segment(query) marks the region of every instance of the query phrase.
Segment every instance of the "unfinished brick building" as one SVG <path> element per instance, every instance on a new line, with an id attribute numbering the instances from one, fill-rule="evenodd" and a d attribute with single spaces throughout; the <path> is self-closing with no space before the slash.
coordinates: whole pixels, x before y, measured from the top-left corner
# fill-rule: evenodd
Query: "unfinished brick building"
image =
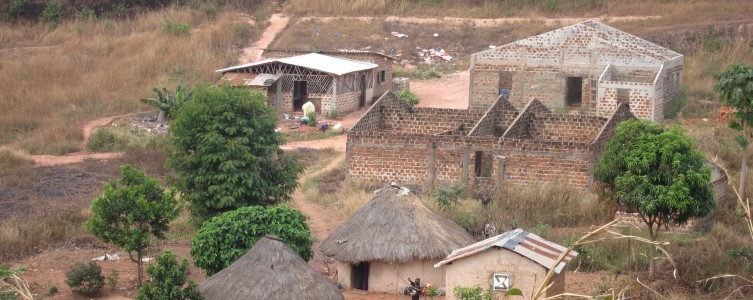
<path id="1" fill-rule="evenodd" d="M 620 103 L 609 117 L 586 115 L 573 115 L 552 113 L 548 108 L 536 99 L 532 100 L 520 111 L 501 97 L 485 109 L 478 108 L 462 109 L 422 108 L 408 107 L 391 92 L 387 92 L 376 102 L 348 133 L 346 154 L 349 178 L 359 181 L 397 181 L 404 183 L 433 185 L 458 182 L 466 183 L 478 190 L 494 186 L 499 187 L 509 184 L 532 184 L 538 182 L 557 181 L 566 182 L 576 187 L 588 188 L 592 182 L 590 171 L 620 121 L 633 117 L 627 106 Z"/>
<path id="2" fill-rule="evenodd" d="M 637 37 L 598 22 L 590 20 L 471 55 L 469 107 L 488 107 L 501 95 L 507 98 L 511 104 L 518 108 L 525 106 L 529 99 L 535 98 L 550 109 L 578 109 L 582 112 L 603 117 L 611 116 L 617 108 L 619 103 L 628 103 L 632 113 L 638 118 L 662 121 L 666 105 L 681 95 L 684 59 L 682 55 Z"/>

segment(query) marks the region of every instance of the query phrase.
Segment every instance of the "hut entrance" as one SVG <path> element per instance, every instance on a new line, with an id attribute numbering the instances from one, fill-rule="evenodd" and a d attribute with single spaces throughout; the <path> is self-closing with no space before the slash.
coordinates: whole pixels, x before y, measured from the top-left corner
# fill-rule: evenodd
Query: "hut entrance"
<path id="1" fill-rule="evenodd" d="M 370 267 L 369 262 L 361 262 L 352 266 L 352 276 L 353 288 L 354 288 L 366 291 L 368 290 L 369 266 Z"/>
<path id="2" fill-rule="evenodd" d="M 294 111 L 302 111 L 302 107 L 305 102 L 306 104 L 307 98 L 307 81 L 294 81 L 293 100 L 293 107 Z"/>
<path id="3" fill-rule="evenodd" d="M 367 87 L 366 82 L 366 75 L 361 75 L 360 85 L 361 87 L 361 91 L 359 99 L 359 107 L 361 107 L 365 106 L 366 90 Z"/>
<path id="4" fill-rule="evenodd" d="M 567 77 L 567 83 L 566 81 L 567 86 L 566 103 L 567 106 L 580 106 L 582 101 L 582 87 L 583 77 Z"/>

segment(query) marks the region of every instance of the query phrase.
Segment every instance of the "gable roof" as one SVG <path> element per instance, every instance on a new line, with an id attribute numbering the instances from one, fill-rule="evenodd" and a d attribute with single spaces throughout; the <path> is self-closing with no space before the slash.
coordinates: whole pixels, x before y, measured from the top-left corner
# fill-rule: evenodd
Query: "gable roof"
<path id="1" fill-rule="evenodd" d="M 222 299 L 343 299 L 343 296 L 333 283 L 310 267 L 303 259 L 278 238 L 273 236 L 265 236 L 257 241 L 249 251 L 231 265 L 210 277 L 204 282 L 199 285 L 200 292 L 207 300 Z"/>
<path id="2" fill-rule="evenodd" d="M 520 46 L 524 46 L 534 53 L 553 48 L 564 49 L 573 49 L 576 53 L 584 49 L 607 48 L 620 48 L 631 52 L 646 59 L 660 62 L 664 62 L 683 55 L 628 33 L 619 30 L 594 20 L 589 20 L 568 26 L 491 49 L 473 54 L 482 58 L 487 55 L 501 54 L 515 61 L 521 53 L 504 53 L 520 51 Z"/>
<path id="3" fill-rule="evenodd" d="M 268 59 L 263 61 L 245 64 L 217 70 L 215 71 L 222 73 L 239 70 L 251 67 L 275 63 L 279 63 L 306 68 L 333 75 L 341 76 L 348 73 L 372 69 L 379 67 L 376 64 L 358 61 L 314 53 L 300 55 L 285 58 L 273 59 Z"/>
<path id="4" fill-rule="evenodd" d="M 406 262 L 414 260 L 441 259 L 450 253 L 454 249 L 465 246 L 474 242 L 473 237 L 460 226 L 438 214 L 417 197 L 402 190 L 387 186 L 378 191 L 373 199 L 357 210 L 347 222 L 338 228 L 321 243 L 320 249 L 324 254 L 342 262 L 357 263 L 357 262 L 379 260 L 389 262 Z"/>
<path id="5" fill-rule="evenodd" d="M 519 254 L 531 260 L 548 269 L 552 267 L 561 253 L 567 249 L 562 246 L 546 240 L 532 233 L 519 229 L 514 229 L 493 237 L 489 238 L 466 247 L 454 250 L 449 256 L 435 265 L 435 268 L 452 262 L 493 248 L 498 249 L 504 248 Z M 572 251 L 554 268 L 557 275 L 564 268 L 565 264 L 578 255 L 577 251 Z"/>

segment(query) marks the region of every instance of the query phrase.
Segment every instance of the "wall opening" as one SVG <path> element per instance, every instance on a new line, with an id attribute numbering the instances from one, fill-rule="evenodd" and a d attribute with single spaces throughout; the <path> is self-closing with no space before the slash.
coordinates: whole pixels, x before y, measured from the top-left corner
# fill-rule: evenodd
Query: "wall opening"
<path id="1" fill-rule="evenodd" d="M 307 91 L 307 81 L 294 81 L 293 100 L 293 107 L 294 111 L 302 111 L 302 107 L 305 102 L 306 104 L 308 94 Z"/>
<path id="2" fill-rule="evenodd" d="M 616 99 L 617 97 L 617 103 L 629 104 L 630 96 L 630 91 L 629 89 L 619 88 L 617 90 L 617 94 Z"/>
<path id="3" fill-rule="evenodd" d="M 582 97 L 583 77 L 567 77 L 566 85 L 567 89 L 566 94 L 566 106 L 580 106 L 582 102 Z"/>
<path id="4" fill-rule="evenodd" d="M 351 274 L 352 278 L 351 282 L 353 283 L 353 288 L 362 290 L 367 291 L 368 289 L 369 270 L 370 266 L 369 262 L 361 262 L 351 266 L 352 270 Z"/>
<path id="5" fill-rule="evenodd" d="M 367 88 L 366 75 L 361 75 L 360 85 L 361 89 L 361 91 L 359 99 L 359 107 L 361 107 L 365 106 L 366 90 Z"/>
<path id="6" fill-rule="evenodd" d="M 483 151 L 476 151 L 475 156 L 474 173 L 476 177 L 492 177 L 492 160 L 491 153 L 486 153 Z"/>
<path id="7" fill-rule="evenodd" d="M 512 84 L 513 78 L 512 72 L 508 71 L 501 71 L 499 74 L 499 79 L 498 83 L 499 95 L 503 97 L 505 100 L 509 99 L 509 95 L 512 88 Z"/>

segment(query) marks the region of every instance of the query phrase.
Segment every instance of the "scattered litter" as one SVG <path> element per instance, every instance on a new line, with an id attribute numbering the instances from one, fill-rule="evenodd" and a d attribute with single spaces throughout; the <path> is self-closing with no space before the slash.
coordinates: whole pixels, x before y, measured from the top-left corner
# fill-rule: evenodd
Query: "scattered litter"
<path id="1" fill-rule="evenodd" d="M 105 254 L 105 255 L 93 258 L 92 260 L 95 261 L 100 261 L 115 260 L 119 260 L 119 256 L 118 254 L 114 254 L 110 255 L 109 254 Z"/>
<path id="2" fill-rule="evenodd" d="M 489 48 L 493 49 L 497 47 L 498 46 L 493 45 L 489 45 Z"/>
<path id="3" fill-rule="evenodd" d="M 142 257 L 141 261 L 144 262 L 148 263 L 149 262 L 154 260 L 154 258 L 150 257 Z"/>
<path id="4" fill-rule="evenodd" d="M 708 122 L 708 119 L 706 118 L 701 119 L 705 122 Z"/>
<path id="5" fill-rule="evenodd" d="M 315 105 L 311 102 L 309 101 L 304 104 L 303 104 L 302 108 L 304 116 L 308 116 L 310 113 L 315 112 Z"/>
<path id="6" fill-rule="evenodd" d="M 321 30 L 319 28 L 315 28 L 317 29 L 314 29 L 314 33 L 315 32 L 317 36 L 319 35 Z"/>
<path id="7" fill-rule="evenodd" d="M 321 125 L 320 131 L 324 132 L 323 133 L 327 131 L 329 128 L 329 124 L 325 123 Z"/>
<path id="8" fill-rule="evenodd" d="M 275 129 L 274 132 L 278 132 L 282 129 L 280 128 L 279 127 Z"/>
<path id="9" fill-rule="evenodd" d="M 434 37 L 438 37 L 439 36 L 438 33 L 434 33 L 433 35 Z"/>
<path id="10" fill-rule="evenodd" d="M 391 35 L 399 38 L 408 37 L 408 35 L 397 32 L 391 32 Z"/>
<path id="11" fill-rule="evenodd" d="M 289 114 L 285 114 L 283 115 L 285 120 L 289 120 L 290 119 L 290 115 Z"/>
<path id="12" fill-rule="evenodd" d="M 340 122 L 336 123 L 333 127 L 332 125 L 332 130 L 334 130 L 336 132 L 340 132 L 342 128 L 342 123 L 338 123 Z"/>

